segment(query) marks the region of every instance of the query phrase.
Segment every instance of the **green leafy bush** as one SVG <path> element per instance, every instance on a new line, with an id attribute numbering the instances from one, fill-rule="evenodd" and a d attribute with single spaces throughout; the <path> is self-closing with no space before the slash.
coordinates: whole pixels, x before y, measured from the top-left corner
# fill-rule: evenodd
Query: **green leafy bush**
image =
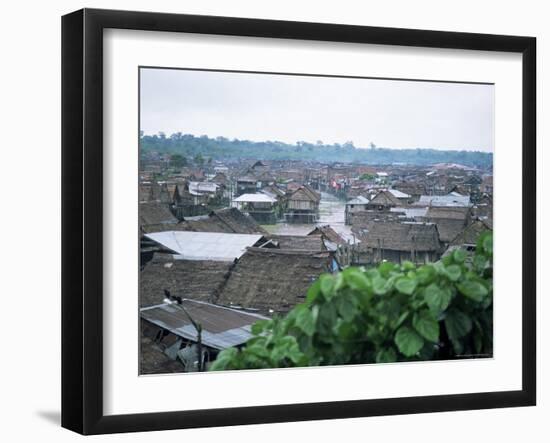
<path id="1" fill-rule="evenodd" d="M 492 336 L 493 300 L 492 273 L 492 234 L 486 231 L 478 240 L 475 254 L 469 255 L 463 249 L 457 249 L 437 262 L 418 266 L 409 261 L 399 264 L 384 262 L 377 267 L 369 269 L 350 267 L 336 274 L 324 274 L 309 288 L 305 303 L 298 305 L 285 316 L 257 322 L 252 327 L 253 336 L 242 349 L 232 348 L 221 351 L 209 370 L 242 369 L 394 362 L 401 361 L 465 358 L 475 356 L 492 356 L 493 349 Z"/>

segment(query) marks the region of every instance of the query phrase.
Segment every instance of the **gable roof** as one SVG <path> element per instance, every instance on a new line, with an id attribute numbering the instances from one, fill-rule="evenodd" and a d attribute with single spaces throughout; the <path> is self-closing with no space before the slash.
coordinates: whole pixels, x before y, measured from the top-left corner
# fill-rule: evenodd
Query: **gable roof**
<path id="1" fill-rule="evenodd" d="M 427 221 L 436 223 L 439 233 L 441 241 L 445 242 L 449 242 L 455 238 L 464 228 L 468 222 L 471 211 L 470 207 L 429 207 L 425 217 Z"/>
<path id="2" fill-rule="evenodd" d="M 263 234 L 267 232 L 251 217 L 238 210 L 237 208 L 224 208 L 226 209 L 215 210 L 210 213 L 209 217 L 221 223 L 229 228 L 233 233 L 250 234 L 258 233 Z"/>
<path id="3" fill-rule="evenodd" d="M 288 197 L 289 200 L 307 201 L 320 202 L 320 196 L 314 191 L 305 187 L 306 186 L 302 185 L 290 193 Z"/>
<path id="4" fill-rule="evenodd" d="M 262 312 L 267 313 L 271 310 L 275 312 L 287 312 L 297 304 L 304 301 L 308 288 L 322 273 L 330 272 L 332 260 L 330 252 L 297 251 L 267 248 L 248 248 L 246 252 L 238 261 L 220 295 L 217 302 L 224 305 L 258 309 Z"/>
<path id="5" fill-rule="evenodd" d="M 370 200 L 369 204 L 373 205 L 392 206 L 397 206 L 403 203 L 397 199 L 393 194 L 387 191 L 383 190 L 377 194 Z"/>
<path id="6" fill-rule="evenodd" d="M 488 230 L 493 230 L 490 224 L 482 220 L 474 220 L 459 233 L 456 237 L 451 240 L 450 245 L 475 245 L 480 234 Z"/>
<path id="7" fill-rule="evenodd" d="M 418 223 L 378 222 L 374 222 L 371 226 L 365 240 L 366 246 L 371 248 L 401 251 L 436 251 L 440 249 L 441 245 L 437 228 L 434 224 L 428 223 Z"/>
<path id="8" fill-rule="evenodd" d="M 177 218 L 172 214 L 167 204 L 156 202 L 141 202 L 139 205 L 139 224 L 141 232 L 151 232 L 157 230 L 159 231 L 169 229 L 174 229 L 178 222 Z"/>
<path id="9" fill-rule="evenodd" d="M 346 243 L 345 239 L 339 234 L 329 225 L 322 226 L 318 226 L 306 235 L 311 236 L 321 235 L 324 238 L 333 243 L 337 245 L 344 244 Z"/>

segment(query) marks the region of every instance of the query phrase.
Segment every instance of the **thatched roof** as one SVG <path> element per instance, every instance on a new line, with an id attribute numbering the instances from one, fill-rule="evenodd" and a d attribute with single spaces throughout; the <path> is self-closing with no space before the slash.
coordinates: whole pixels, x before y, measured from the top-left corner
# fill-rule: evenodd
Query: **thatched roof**
<path id="1" fill-rule="evenodd" d="M 265 234 L 266 232 L 253 218 L 243 213 L 236 208 L 226 208 L 213 211 L 207 216 L 191 217 L 185 219 L 182 223 L 183 228 L 177 230 L 183 230 L 199 232 L 218 232 L 227 233 L 250 234 Z"/>
<path id="2" fill-rule="evenodd" d="M 366 211 L 359 211 L 351 213 L 351 220 L 352 230 L 358 231 L 359 230 L 369 229 L 373 223 L 378 222 L 399 221 L 400 217 L 404 216 L 404 213 L 392 211 L 364 210 Z"/>
<path id="3" fill-rule="evenodd" d="M 234 233 L 247 234 L 266 233 L 266 231 L 251 217 L 238 210 L 237 208 L 226 208 L 224 209 L 216 210 L 210 213 L 210 218 L 217 220 L 223 225 L 227 226 Z"/>
<path id="4" fill-rule="evenodd" d="M 177 230 L 178 221 L 176 218 L 171 212 L 168 205 L 160 202 L 141 202 L 139 205 L 139 220 L 140 230 L 143 232 L 158 232 L 168 230 Z"/>
<path id="5" fill-rule="evenodd" d="M 281 249 L 292 250 L 296 250 L 319 251 L 326 250 L 321 235 L 310 236 L 280 235 L 266 235 L 267 240 L 272 240 L 273 244 L 277 246 Z"/>
<path id="6" fill-rule="evenodd" d="M 371 226 L 365 240 L 366 246 L 371 248 L 401 251 L 438 251 L 441 246 L 437 228 L 436 225 L 428 223 L 408 223 L 386 222 L 375 222 Z"/>
<path id="7" fill-rule="evenodd" d="M 322 226 L 318 226 L 307 235 L 312 236 L 320 235 L 327 240 L 338 245 L 341 244 L 345 244 L 346 242 L 343 237 L 339 234 L 329 225 Z"/>
<path id="8" fill-rule="evenodd" d="M 465 221 L 469 216 L 472 210 L 468 207 L 429 207 L 425 216 L 429 221 L 437 219 L 446 219 L 461 220 Z"/>
<path id="9" fill-rule="evenodd" d="M 308 192 L 318 203 L 321 199 L 321 194 L 315 190 L 309 185 L 308 184 L 304 184 L 303 187 L 306 192 Z"/>
<path id="10" fill-rule="evenodd" d="M 162 303 L 165 296 L 164 289 L 169 290 L 172 295 L 208 302 L 215 302 L 218 296 L 219 291 L 225 282 L 233 265 L 232 262 L 197 260 L 174 260 L 172 254 L 161 254 L 157 253 L 140 273 L 139 300 L 141 306 L 149 306 Z"/>
<path id="11" fill-rule="evenodd" d="M 492 230 L 492 226 L 486 222 L 481 220 L 474 220 L 459 233 L 450 243 L 451 246 L 468 245 L 475 245 L 480 234 L 488 230 Z"/>
<path id="12" fill-rule="evenodd" d="M 382 190 L 372 198 L 368 204 L 370 206 L 380 206 L 393 207 L 397 206 L 402 205 L 402 202 L 389 191 Z"/>
<path id="13" fill-rule="evenodd" d="M 240 258 L 233 269 L 229 278 L 218 299 L 219 304 L 259 309 L 262 313 L 277 312 L 287 312 L 297 304 L 303 302 L 309 286 L 322 274 L 331 270 L 332 259 L 330 252 L 314 252 L 298 251 L 264 248 L 248 248 L 247 252 Z"/>
<path id="14" fill-rule="evenodd" d="M 320 200 L 320 196 L 315 192 L 308 188 L 302 185 L 290 193 L 287 198 L 288 200 L 301 201 L 310 201 L 318 203 Z"/>
<path id="15" fill-rule="evenodd" d="M 430 207 L 427 212 L 425 218 L 429 222 L 436 223 L 439 233 L 441 241 L 446 242 L 452 241 L 465 227 L 470 219 L 471 211 L 470 207 Z"/>

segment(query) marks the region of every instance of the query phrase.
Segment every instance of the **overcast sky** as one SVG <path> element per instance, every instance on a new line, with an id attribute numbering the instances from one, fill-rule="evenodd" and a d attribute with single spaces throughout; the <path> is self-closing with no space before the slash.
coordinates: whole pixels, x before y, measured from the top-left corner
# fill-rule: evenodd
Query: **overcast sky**
<path id="1" fill-rule="evenodd" d="M 370 141 L 381 147 L 400 148 L 425 148 L 494 151 L 494 85 L 482 85 L 386 80 L 337 78 L 157 69 L 141 69 L 141 129 L 146 134 L 165 133 L 169 135 L 176 132 L 260 141 L 274 140 L 292 143 L 301 140 L 309 142 L 342 143 L 353 141 L 356 147 L 368 147 Z"/>

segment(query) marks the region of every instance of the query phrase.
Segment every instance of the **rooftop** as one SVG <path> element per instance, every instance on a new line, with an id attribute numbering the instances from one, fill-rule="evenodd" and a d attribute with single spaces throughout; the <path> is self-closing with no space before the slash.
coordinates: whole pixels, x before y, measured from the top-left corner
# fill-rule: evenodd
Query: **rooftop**
<path id="1" fill-rule="evenodd" d="M 247 193 L 241 195 L 233 200 L 235 202 L 258 203 L 275 203 L 277 200 L 266 194 L 262 193 L 255 193 L 253 194 Z"/>
<path id="2" fill-rule="evenodd" d="M 252 337 L 251 330 L 251 325 L 257 321 L 266 318 L 257 314 L 244 312 L 195 300 L 183 299 L 182 305 L 192 319 L 202 327 L 202 343 L 206 346 L 220 350 L 245 343 Z M 198 338 L 197 331 L 187 315 L 179 305 L 167 303 L 140 309 L 140 317 L 182 338 L 196 342 Z"/>
<path id="3" fill-rule="evenodd" d="M 146 234 L 146 237 L 152 240 L 175 253 L 177 259 L 196 260 L 232 261 L 236 258 L 238 258 L 245 252 L 247 247 L 255 245 L 259 240 L 263 238 L 261 234 L 241 234 L 214 232 L 169 231 Z"/>

